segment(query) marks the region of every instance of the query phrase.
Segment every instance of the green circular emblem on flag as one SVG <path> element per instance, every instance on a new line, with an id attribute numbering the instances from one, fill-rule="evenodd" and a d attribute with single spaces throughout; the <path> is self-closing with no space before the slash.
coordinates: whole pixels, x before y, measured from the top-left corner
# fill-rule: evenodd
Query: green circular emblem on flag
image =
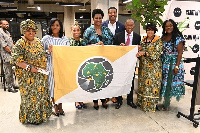
<path id="1" fill-rule="evenodd" d="M 88 59 L 84 62 L 82 64 L 79 68 L 78 73 L 78 83 L 81 88 L 86 91 L 92 93 L 97 92 L 108 86 L 111 82 L 113 78 L 113 69 L 111 64 L 109 60 L 104 57 L 93 57 L 95 58 L 90 58 Z"/>

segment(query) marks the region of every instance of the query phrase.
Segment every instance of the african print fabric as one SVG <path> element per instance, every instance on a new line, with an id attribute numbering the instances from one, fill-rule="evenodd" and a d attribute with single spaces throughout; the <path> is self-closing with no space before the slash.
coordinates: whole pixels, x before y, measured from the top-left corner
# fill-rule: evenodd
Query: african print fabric
<path id="1" fill-rule="evenodd" d="M 48 85 L 48 78 L 46 75 L 39 73 L 34 73 L 26 70 L 18 66 L 16 66 L 16 74 L 18 79 L 18 83 L 20 88 L 20 92 L 21 100 L 19 115 L 20 122 L 25 123 L 33 123 L 38 124 L 36 123 L 46 122 L 51 115 L 52 113 L 52 105 L 50 99 Z M 39 39 L 36 38 L 31 42 L 27 40 L 23 37 L 24 38 L 19 39 L 13 48 L 11 59 L 11 62 L 13 65 L 20 62 L 24 62 L 31 65 L 35 67 L 40 67 L 38 68 L 46 69 L 46 53 Z"/>
<path id="2" fill-rule="evenodd" d="M 75 40 L 75 39 L 71 37 L 72 38 L 68 38 L 69 40 L 70 47 L 71 46 L 83 46 L 82 42 L 83 40 L 81 37 L 79 40 Z"/>
<path id="3" fill-rule="evenodd" d="M 138 84 L 137 101 L 137 105 L 144 111 L 152 111 L 154 112 L 159 99 L 159 95 L 161 84 L 162 62 L 161 64 L 162 43 L 158 36 L 155 36 L 151 43 L 145 43 L 145 37 L 143 40 L 140 45 L 141 45 L 142 48 L 141 51 L 144 51 L 149 53 L 149 56 L 142 56 L 138 59 L 140 59 L 138 75 Z"/>

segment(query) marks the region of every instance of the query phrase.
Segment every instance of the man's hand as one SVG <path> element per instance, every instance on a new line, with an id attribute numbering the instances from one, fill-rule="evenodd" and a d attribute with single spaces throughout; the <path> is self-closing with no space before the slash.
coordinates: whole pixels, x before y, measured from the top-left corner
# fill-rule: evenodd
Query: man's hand
<path id="1" fill-rule="evenodd" d="M 120 46 L 125 46 L 125 44 L 123 43 L 121 43 Z"/>

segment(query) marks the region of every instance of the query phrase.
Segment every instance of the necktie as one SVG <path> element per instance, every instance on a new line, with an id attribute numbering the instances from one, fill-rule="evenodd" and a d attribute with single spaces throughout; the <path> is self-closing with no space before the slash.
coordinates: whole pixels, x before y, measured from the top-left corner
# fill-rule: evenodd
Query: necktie
<path id="1" fill-rule="evenodd" d="M 128 37 L 126 42 L 126 46 L 129 46 L 130 42 L 130 34 L 128 34 Z"/>

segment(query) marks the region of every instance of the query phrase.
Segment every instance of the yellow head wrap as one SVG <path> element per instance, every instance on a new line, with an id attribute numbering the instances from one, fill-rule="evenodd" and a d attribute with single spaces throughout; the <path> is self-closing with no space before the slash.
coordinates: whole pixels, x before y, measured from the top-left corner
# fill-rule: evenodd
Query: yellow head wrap
<path id="1" fill-rule="evenodd" d="M 38 30 L 37 24 L 32 20 L 28 19 L 23 21 L 22 21 L 20 25 L 20 28 L 23 35 L 27 29 L 31 29 L 35 30 L 36 33 Z"/>

